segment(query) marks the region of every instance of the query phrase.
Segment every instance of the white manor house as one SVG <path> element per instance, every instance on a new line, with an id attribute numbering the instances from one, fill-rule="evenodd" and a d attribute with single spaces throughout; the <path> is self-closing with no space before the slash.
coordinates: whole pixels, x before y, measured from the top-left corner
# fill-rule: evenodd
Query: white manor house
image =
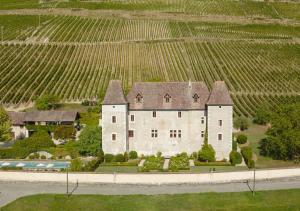
<path id="1" fill-rule="evenodd" d="M 162 155 L 168 157 L 183 152 L 190 154 L 200 150 L 204 142 L 206 132 L 209 142 L 216 152 L 216 160 L 229 159 L 229 154 L 232 148 L 233 103 L 225 84 L 223 81 L 216 81 L 213 86 L 211 93 L 203 82 L 139 82 L 135 83 L 127 96 L 124 96 L 121 81 L 113 80 L 109 83 L 102 107 L 102 148 L 105 153 L 117 154 L 132 151 L 137 151 L 139 155 L 152 155 L 162 151 Z"/>

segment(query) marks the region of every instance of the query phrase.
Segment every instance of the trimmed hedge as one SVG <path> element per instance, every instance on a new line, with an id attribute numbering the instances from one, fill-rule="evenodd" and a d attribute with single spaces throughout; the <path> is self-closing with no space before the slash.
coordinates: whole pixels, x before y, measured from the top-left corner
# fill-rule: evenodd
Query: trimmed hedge
<path id="1" fill-rule="evenodd" d="M 155 170 L 162 171 L 162 163 L 164 159 L 163 158 L 158 156 L 156 158 L 153 154 L 153 156 L 150 156 L 146 157 L 146 159 L 143 167 L 138 170 L 145 172 L 148 172 L 152 170 Z"/>
<path id="2" fill-rule="evenodd" d="M 246 164 L 247 164 L 248 168 L 252 168 L 256 165 L 255 164 L 253 160 L 253 156 L 252 158 L 253 155 L 252 148 L 248 146 L 249 147 L 243 147 L 241 150 L 242 155 Z"/>
<path id="3" fill-rule="evenodd" d="M 234 150 L 232 150 L 230 154 L 230 161 L 232 165 L 241 164 L 242 162 L 242 155 L 238 152 Z"/>
<path id="4" fill-rule="evenodd" d="M 231 163 L 227 162 L 220 161 L 212 162 L 204 162 L 194 161 L 195 166 L 231 166 Z"/>
<path id="5" fill-rule="evenodd" d="M 186 170 L 190 169 L 189 164 L 189 158 L 187 154 L 188 153 L 182 153 L 175 156 L 172 156 L 170 160 L 170 164 L 169 169 L 172 171 Z"/>
<path id="6" fill-rule="evenodd" d="M 138 155 L 136 151 L 130 151 L 129 154 L 129 159 L 137 159 L 138 157 Z"/>
<path id="7" fill-rule="evenodd" d="M 114 155 L 112 154 L 105 154 L 104 157 L 104 161 L 107 163 L 109 163 L 113 161 L 114 159 Z"/>
<path id="8" fill-rule="evenodd" d="M 123 154 L 117 154 L 116 156 L 115 154 L 113 161 L 118 162 L 124 162 L 125 161 L 124 156 Z"/>
<path id="9" fill-rule="evenodd" d="M 245 144 L 247 141 L 247 136 L 244 134 L 239 134 L 237 137 L 237 142 L 240 144 Z"/>

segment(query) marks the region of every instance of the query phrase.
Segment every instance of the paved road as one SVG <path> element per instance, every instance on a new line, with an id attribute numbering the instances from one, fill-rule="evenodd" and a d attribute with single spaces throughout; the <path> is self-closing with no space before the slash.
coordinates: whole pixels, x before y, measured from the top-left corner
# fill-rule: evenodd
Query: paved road
<path id="1" fill-rule="evenodd" d="M 79 184 L 78 188 L 74 192 L 74 194 L 93 194 L 116 195 L 141 194 L 151 195 L 154 194 L 165 194 L 188 193 L 211 192 L 234 192 L 249 191 L 247 184 L 242 182 L 237 183 L 216 184 L 180 185 L 160 185 L 162 186 L 155 185 L 151 186 L 141 185 L 125 185 L 103 184 Z M 21 182 L 0 182 L 0 207 L 22 196 L 45 193 L 66 193 L 66 184 L 60 183 L 43 183 Z M 268 181 L 260 181 L 256 183 L 256 190 L 268 190 L 283 189 L 300 188 L 300 178 L 291 178 L 289 179 L 284 179 Z M 74 184 L 71 184 L 70 190 L 74 189 Z"/>

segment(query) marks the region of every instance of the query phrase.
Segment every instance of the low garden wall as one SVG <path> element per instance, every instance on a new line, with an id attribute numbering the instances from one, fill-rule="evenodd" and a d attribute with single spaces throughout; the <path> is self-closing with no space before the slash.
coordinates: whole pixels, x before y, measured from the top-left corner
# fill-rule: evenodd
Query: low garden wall
<path id="1" fill-rule="evenodd" d="M 149 173 L 127 174 L 119 174 L 85 173 L 68 173 L 69 182 L 74 183 L 78 182 L 81 183 L 104 183 L 127 184 L 141 184 L 148 185 L 171 184 L 188 183 L 192 184 L 209 183 L 222 183 L 239 181 L 252 180 L 254 173 L 253 171 L 241 171 L 237 172 L 208 173 L 195 174 L 191 173 L 177 173 L 173 174 L 167 173 Z M 0 171 L 0 181 L 17 181 L 40 182 L 66 182 L 67 174 L 66 172 L 56 173 L 36 172 L 32 172 Z M 300 177 L 300 168 L 290 168 L 288 169 L 282 169 L 260 170 L 256 170 L 256 180 L 266 180 L 279 178 L 296 177 Z"/>

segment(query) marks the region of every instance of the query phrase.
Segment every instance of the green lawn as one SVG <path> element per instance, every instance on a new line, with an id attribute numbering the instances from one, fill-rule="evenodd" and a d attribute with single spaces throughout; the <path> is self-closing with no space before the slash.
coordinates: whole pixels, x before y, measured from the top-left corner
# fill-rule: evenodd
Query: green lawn
<path id="1" fill-rule="evenodd" d="M 287 167 L 293 167 L 297 166 L 300 167 L 300 164 L 297 164 L 291 161 L 273 160 L 272 158 L 266 157 L 259 155 L 259 141 L 263 138 L 265 137 L 265 133 L 267 130 L 267 126 L 265 126 L 254 124 L 251 123 L 249 128 L 245 131 L 241 133 L 243 133 L 247 135 L 248 139 L 248 143 L 252 148 L 256 158 L 256 167 L 259 168 L 268 168 Z"/>
<path id="2" fill-rule="evenodd" d="M 211 193 L 189 194 L 163 195 L 154 195 L 148 196 L 144 195 L 114 196 L 92 195 L 74 195 L 68 198 L 64 195 L 52 194 L 47 194 L 22 197 L 2 208 L 3 211 L 34 210 L 46 211 L 47 210 L 65 210 L 63 211 L 72 210 L 120 210 L 124 211 L 129 210 L 161 210 L 165 211 L 170 210 L 239 210 L 246 210 L 300 210 L 300 189 L 295 189 L 293 190 L 265 191 L 256 193 L 255 197 L 252 196 L 250 192 L 232 193 Z"/>

